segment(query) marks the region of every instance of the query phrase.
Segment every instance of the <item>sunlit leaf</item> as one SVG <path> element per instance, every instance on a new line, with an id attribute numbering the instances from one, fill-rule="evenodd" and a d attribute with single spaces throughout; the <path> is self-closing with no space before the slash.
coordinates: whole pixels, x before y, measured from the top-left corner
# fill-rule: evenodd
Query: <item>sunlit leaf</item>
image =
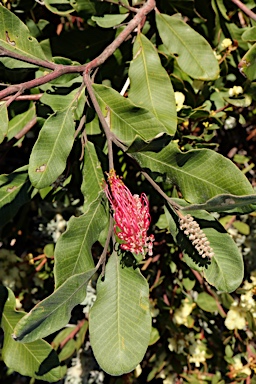
<path id="1" fill-rule="evenodd" d="M 149 301 L 148 297 L 149 293 L 147 282 L 138 269 L 131 267 L 122 266 L 121 261 L 117 254 L 113 253 L 107 264 L 104 280 L 99 279 L 97 285 L 97 298 L 89 314 L 89 321 L 90 339 L 94 354 L 101 368 L 111 375 L 120 375 L 129 372 L 135 368 L 143 358 L 149 343 L 151 331 L 151 318 L 149 308 Z"/>
<path id="2" fill-rule="evenodd" d="M 176 105 L 173 88 L 169 76 L 162 66 L 156 50 L 152 43 L 142 34 L 139 34 L 136 39 L 133 50 L 133 59 L 130 65 L 129 71 L 129 75 L 131 83 L 129 93 L 129 97 L 133 103 L 141 107 L 149 109 L 155 116 L 166 128 L 169 134 L 173 135 L 176 130 L 177 119 L 176 112 Z"/>
<path id="3" fill-rule="evenodd" d="M 218 63 L 211 47 L 207 41 L 198 33 L 176 15 L 172 16 L 156 13 L 156 20 L 159 33 L 162 40 L 171 55 L 174 55 L 181 69 L 193 78 L 204 80 L 208 80 L 217 79 L 219 72 L 219 68 Z"/>

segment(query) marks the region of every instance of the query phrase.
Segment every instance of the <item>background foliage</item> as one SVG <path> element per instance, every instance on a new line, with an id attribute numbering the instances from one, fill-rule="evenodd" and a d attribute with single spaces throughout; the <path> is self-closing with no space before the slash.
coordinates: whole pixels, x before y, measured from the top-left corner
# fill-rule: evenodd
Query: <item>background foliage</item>
<path id="1" fill-rule="evenodd" d="M 1 356 L 0 376 L 4 383 L 38 383 L 42 381 L 66 383 L 143 383 L 153 381 L 163 383 L 254 383 L 256 369 L 255 320 L 256 316 L 255 209 L 256 205 L 255 182 L 255 92 L 256 18 L 254 1 L 223 0 L 199 1 L 193 0 L 101 1 L 93 0 L 59 1 L 5 0 L 0 5 L 0 234 L 1 238 L 0 257 Z M 111 209 L 103 190 L 107 174 L 113 167 L 134 194 L 146 193 L 149 198 L 152 220 L 149 232 L 155 235 L 153 255 L 141 256 L 121 251 L 112 233 Z M 188 213 L 192 215 L 206 235 L 214 252 L 213 258 L 202 259 L 180 226 L 179 219 Z"/>

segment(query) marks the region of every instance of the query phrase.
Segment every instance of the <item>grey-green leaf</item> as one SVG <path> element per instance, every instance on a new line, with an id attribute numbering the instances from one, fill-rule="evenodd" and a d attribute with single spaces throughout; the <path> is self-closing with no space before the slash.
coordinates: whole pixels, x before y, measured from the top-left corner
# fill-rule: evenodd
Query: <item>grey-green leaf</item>
<path id="1" fill-rule="evenodd" d="M 142 34 L 138 34 L 133 47 L 133 59 L 130 65 L 129 72 L 130 83 L 129 97 L 133 103 L 141 107 L 149 109 L 155 116 L 166 128 L 170 135 L 174 135 L 176 131 L 177 120 L 176 105 L 173 88 L 171 83 L 170 78 L 165 70 L 162 66 L 157 52 L 153 44 Z"/>
<path id="2" fill-rule="evenodd" d="M 31 152 L 29 163 L 29 175 L 32 185 L 37 188 L 41 189 L 50 185 L 62 174 L 66 166 L 67 158 L 72 148 L 74 140 L 74 128 L 75 126 L 73 118 L 73 112 L 71 107 L 70 107 L 63 111 L 57 112 L 49 117 L 44 124 L 41 130 L 38 138 Z"/>
<path id="3" fill-rule="evenodd" d="M 66 325 L 69 321 L 71 316 L 71 312 L 73 308 L 84 300 L 86 296 L 86 288 L 89 281 L 96 271 L 95 268 L 79 274 L 72 275 L 58 288 L 49 296 L 45 299 L 37 304 L 34 308 L 19 321 L 14 330 L 14 336 L 15 340 L 24 342 L 25 343 L 32 342 L 40 338 L 43 338 L 57 331 Z"/>
<path id="4" fill-rule="evenodd" d="M 256 210 L 256 194 L 252 195 L 241 196 L 237 196 L 229 194 L 225 194 L 223 195 L 219 195 L 207 201 L 203 204 L 193 204 L 185 207 L 182 211 L 199 210 L 205 210 L 209 212 L 224 212 L 228 211 L 230 213 L 243 213 L 243 214 L 252 212 Z"/>
<path id="5" fill-rule="evenodd" d="M 105 209 L 104 202 L 100 195 L 96 200 L 89 205 L 85 213 L 78 217 L 71 217 L 66 231 L 59 239 L 56 245 L 55 252 L 55 262 L 54 266 L 55 284 L 56 288 L 60 287 L 68 278 L 76 274 L 78 274 L 94 268 L 94 262 L 91 253 L 91 247 L 98 239 L 101 232 L 107 225 L 108 219 L 108 215 Z"/>
<path id="6" fill-rule="evenodd" d="M 22 376 L 29 376 L 40 380 L 44 380 L 51 383 L 59 381 L 65 374 L 66 369 L 65 365 L 61 367 L 57 354 L 51 346 L 45 340 L 37 340 L 33 342 L 25 344 L 17 343 L 12 337 L 15 325 L 25 316 L 24 312 L 16 311 L 15 308 L 16 303 L 14 295 L 11 290 L 1 286 L 0 289 L 0 308 L 3 308 L 1 324 L 4 332 L 4 341 L 2 349 L 2 358 L 8 368 L 20 373 Z"/>
<path id="7" fill-rule="evenodd" d="M 150 142 L 156 137 L 168 132 L 164 126 L 154 115 L 144 108 L 140 108 L 132 103 L 130 100 L 123 97 L 113 89 L 102 85 L 94 84 L 93 87 L 97 98 L 103 113 L 107 119 L 111 129 L 118 139 L 128 146 L 138 137 L 145 142 Z"/>
<path id="8" fill-rule="evenodd" d="M 132 267 L 121 266 L 120 259 L 116 253 L 113 253 L 107 264 L 104 280 L 99 279 L 97 285 L 97 298 L 89 314 L 89 321 L 90 339 L 94 354 L 99 364 L 103 370 L 112 375 L 120 375 L 132 371 L 140 362 L 143 358 L 149 343 L 151 331 L 151 319 L 149 307 L 149 290 L 147 281 L 141 274 L 139 270 Z"/>
<path id="9" fill-rule="evenodd" d="M 187 24 L 175 15 L 174 16 L 170 16 L 163 14 L 156 13 L 156 21 L 158 30 L 161 38 L 169 53 L 175 56 L 177 62 L 182 70 L 193 78 L 203 80 L 212 80 L 217 78 L 219 74 L 219 65 L 211 47 L 207 41 L 198 33 Z"/>
<path id="10" fill-rule="evenodd" d="M 167 182 L 178 187 L 182 193 L 184 198 L 191 203 L 198 204 L 204 203 L 217 195 L 224 194 L 245 195 L 250 194 L 254 194 L 254 190 L 245 176 L 230 160 L 210 149 L 203 149 L 193 150 L 183 153 L 178 148 L 175 143 L 171 143 L 158 153 L 150 152 L 144 152 L 133 154 L 133 156 L 143 168 L 147 168 L 161 175 L 165 174 Z"/>
<path id="11" fill-rule="evenodd" d="M 215 286 L 219 291 L 231 292 L 238 288 L 242 281 L 244 273 L 243 259 L 239 250 L 236 244 L 220 223 L 211 215 L 204 211 L 192 211 L 190 213 L 196 220 L 207 237 L 214 252 L 214 256 L 209 262 L 205 259 L 201 258 L 184 232 L 179 228 L 178 219 L 176 215 L 171 210 L 165 209 L 165 213 L 169 224 L 169 230 L 174 239 L 181 248 L 183 252 L 183 259 L 188 265 L 191 268 L 202 272 L 205 278 L 210 284 Z M 187 204 L 179 199 L 174 200 L 181 205 Z"/>

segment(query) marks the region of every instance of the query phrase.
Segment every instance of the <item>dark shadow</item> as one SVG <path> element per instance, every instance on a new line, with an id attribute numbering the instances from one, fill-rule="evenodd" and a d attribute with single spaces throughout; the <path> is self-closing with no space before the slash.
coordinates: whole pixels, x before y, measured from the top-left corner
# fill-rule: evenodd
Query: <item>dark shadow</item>
<path id="1" fill-rule="evenodd" d="M 34 373 L 38 376 L 42 376 L 46 374 L 53 369 L 59 366 L 60 366 L 60 364 L 57 353 L 56 354 L 55 350 L 52 350 L 49 354 L 43 361 L 40 365 L 39 368 L 40 369 L 36 372 Z"/>
<path id="2" fill-rule="evenodd" d="M 8 297 L 8 291 L 6 287 L 1 285 L 0 286 L 0 323 L 1 325 L 1 321 L 4 308 L 6 301 Z"/>

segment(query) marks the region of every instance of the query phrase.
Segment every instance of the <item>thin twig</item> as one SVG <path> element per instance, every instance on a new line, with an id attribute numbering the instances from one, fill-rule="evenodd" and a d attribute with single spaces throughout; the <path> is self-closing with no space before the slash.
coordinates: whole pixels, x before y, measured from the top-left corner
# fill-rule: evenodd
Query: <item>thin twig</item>
<path id="1" fill-rule="evenodd" d="M 102 276 L 104 276 L 105 267 L 105 263 L 107 254 L 110 241 L 111 237 L 112 237 L 113 229 L 113 218 L 114 217 L 110 216 L 109 227 L 107 238 L 105 243 L 103 251 L 96 266 L 96 270 L 102 265 L 103 265 L 102 272 Z"/>
<path id="2" fill-rule="evenodd" d="M 112 139 L 113 135 L 107 122 L 102 112 L 96 97 L 93 90 L 91 80 L 89 74 L 85 72 L 84 75 L 84 81 L 89 95 L 92 103 L 98 116 L 106 136 L 108 148 L 109 168 L 109 170 L 114 169 L 113 152 L 112 143 Z"/>
<path id="3" fill-rule="evenodd" d="M 36 116 L 32 118 L 23 128 L 23 129 L 14 136 L 16 140 L 18 140 L 22 138 L 29 130 L 33 128 L 33 127 L 37 122 L 37 118 Z"/>
<path id="4" fill-rule="evenodd" d="M 26 100 L 31 101 L 36 101 L 40 99 L 43 95 L 43 93 L 38 93 L 40 94 L 33 94 L 23 95 L 17 96 L 15 100 L 18 101 L 22 101 Z M 8 96 L 2 99 L 4 101 L 8 101 L 11 97 L 12 96 Z"/>
<path id="5" fill-rule="evenodd" d="M 243 3 L 239 0 L 230 0 L 235 4 L 246 14 L 251 18 L 256 21 L 256 14 L 252 11 Z"/>
<path id="6" fill-rule="evenodd" d="M 149 182 L 161 196 L 163 196 L 166 200 L 172 207 L 175 211 L 177 214 L 181 207 L 180 205 L 179 205 L 170 198 L 159 186 L 145 171 L 141 171 L 141 173 Z"/>
<path id="7" fill-rule="evenodd" d="M 5 106 L 8 107 L 19 95 L 23 92 L 20 90 L 18 90 L 16 94 L 9 98 L 10 99 L 5 102 Z"/>

